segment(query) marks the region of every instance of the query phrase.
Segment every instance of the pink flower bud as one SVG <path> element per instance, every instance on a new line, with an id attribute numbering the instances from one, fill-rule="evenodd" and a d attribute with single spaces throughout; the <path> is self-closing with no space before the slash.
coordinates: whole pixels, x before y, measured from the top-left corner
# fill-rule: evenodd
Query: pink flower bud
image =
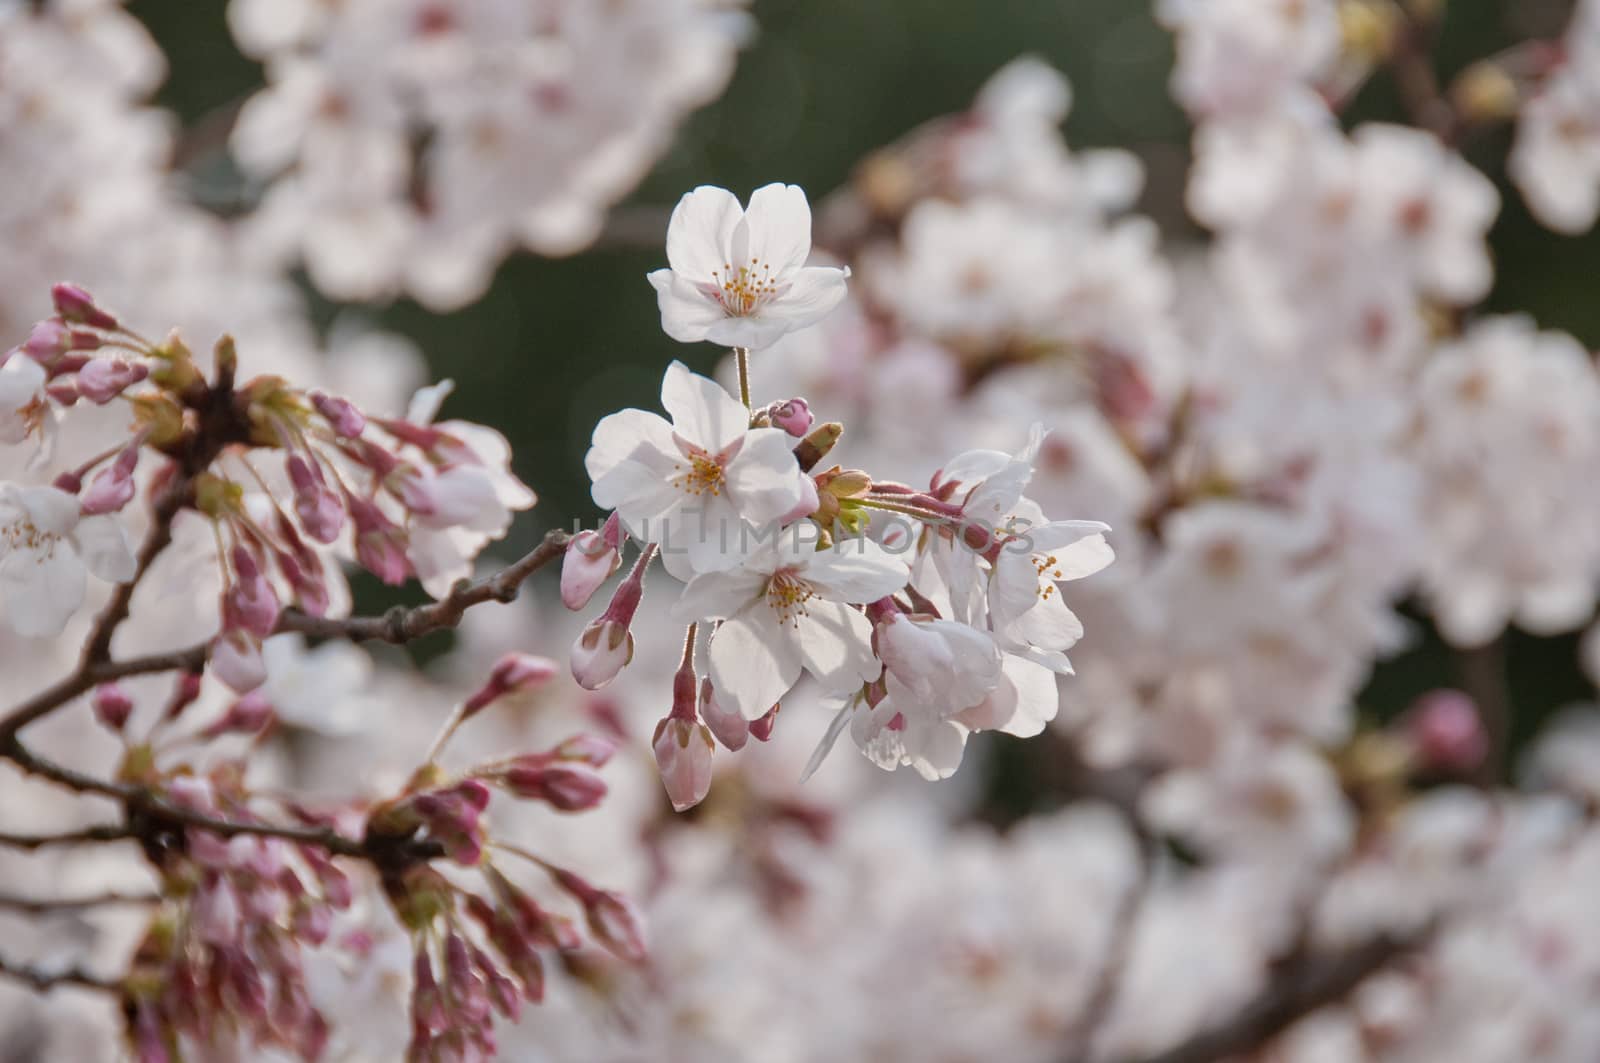
<path id="1" fill-rule="evenodd" d="M 153 1006 L 144 1005 L 138 1008 L 134 1021 L 132 1037 L 136 1063 L 171 1063 L 171 1057 L 167 1051 L 160 1021 Z"/>
<path id="2" fill-rule="evenodd" d="M 197 672 L 184 672 L 179 675 L 174 683 L 173 690 L 163 714 L 163 719 L 169 721 L 177 719 L 187 707 L 198 699 L 202 688 L 202 675 Z"/>
<path id="3" fill-rule="evenodd" d="M 593 622 L 583 631 L 573 645 L 570 655 L 571 670 L 576 681 L 586 689 L 595 690 L 607 685 L 631 661 L 634 649 L 633 636 L 624 623 L 601 619 Z"/>
<path id="4" fill-rule="evenodd" d="M 238 693 L 245 694 L 262 685 L 266 679 L 266 670 L 259 639 L 244 630 L 235 628 L 224 632 L 212 644 L 211 665 L 213 673 L 218 679 Z"/>
<path id="5" fill-rule="evenodd" d="M 631 904 L 624 898 L 614 892 L 598 889 L 570 871 L 552 867 L 551 872 L 559 886 L 575 898 L 583 906 L 588 927 L 598 942 L 621 958 L 634 962 L 641 962 L 647 955 L 641 923 Z"/>
<path id="6" fill-rule="evenodd" d="M 296 937 L 314 946 L 319 946 L 326 941 L 331 930 L 332 920 L 332 912 L 330 907 L 324 904 L 309 902 L 297 907 L 293 920 L 293 930 Z"/>
<path id="7" fill-rule="evenodd" d="M 97 306 L 92 295 L 80 286 L 61 282 L 52 288 L 52 300 L 57 313 L 66 321 L 85 324 L 95 328 L 111 330 L 118 327 L 117 318 Z"/>
<path id="8" fill-rule="evenodd" d="M 523 690 L 552 678 L 558 669 L 555 662 L 547 658 L 522 653 L 511 653 L 504 656 L 495 664 L 487 683 L 468 699 L 463 708 L 463 719 L 469 718 L 497 699 Z"/>
<path id="9" fill-rule="evenodd" d="M 658 723 L 652 741 L 653 749 L 662 781 L 675 811 L 682 812 L 703 800 L 710 787 L 714 746 L 711 733 L 705 726 L 691 720 L 668 717 Z"/>
<path id="10" fill-rule="evenodd" d="M 307 534 L 317 542 L 330 543 L 337 538 L 344 522 L 345 510 L 338 496 L 329 489 L 315 466 L 299 455 L 291 454 L 287 462 L 287 471 L 293 488 L 295 512 Z"/>
<path id="11" fill-rule="evenodd" d="M 310 397 L 314 407 L 328 422 L 336 434 L 345 438 L 353 439 L 361 435 L 366 425 L 366 417 L 348 400 L 313 391 Z"/>
<path id="12" fill-rule="evenodd" d="M 92 700 L 92 709 L 97 720 L 109 730 L 119 733 L 123 730 L 134 708 L 134 704 L 130 697 L 115 683 L 106 683 L 96 688 Z"/>
<path id="13" fill-rule="evenodd" d="M 233 570 L 233 580 L 224 593 L 222 610 L 225 625 L 231 628 L 240 628 L 262 638 L 270 636 L 276 627 L 281 609 L 276 592 L 261 570 L 254 555 L 242 545 L 236 545 L 230 554 Z"/>
<path id="14" fill-rule="evenodd" d="M 750 733 L 750 723 L 740 713 L 723 709 L 716 698 L 711 679 L 707 677 L 701 681 L 698 703 L 698 714 L 715 737 L 730 751 L 738 751 L 746 744 Z"/>
<path id="15" fill-rule="evenodd" d="M 769 418 L 774 426 L 782 429 L 793 437 L 803 437 L 810 429 L 814 419 L 807 402 L 802 398 L 794 398 L 783 402 L 775 403 L 768 409 Z"/>
<path id="16" fill-rule="evenodd" d="M 263 692 L 257 688 L 236 701 L 222 717 L 206 729 L 206 733 L 213 736 L 227 733 L 248 734 L 257 734 L 273 719 L 274 709 Z"/>
<path id="17" fill-rule="evenodd" d="M 81 508 L 85 517 L 119 511 L 134 497 L 135 487 L 133 476 L 139 456 L 139 442 L 135 442 L 120 452 L 114 462 L 97 474 L 82 497 Z"/>
<path id="18" fill-rule="evenodd" d="M 231 945 L 238 937 L 241 919 L 241 912 L 237 896 L 227 877 L 218 877 L 216 881 L 203 888 L 193 906 L 196 931 L 204 942 L 216 946 Z"/>
<path id="19" fill-rule="evenodd" d="M 766 714 L 749 723 L 749 733 L 759 741 L 764 742 L 770 740 L 781 705 L 775 704 Z"/>
<path id="20" fill-rule="evenodd" d="M 406 555 L 406 537 L 404 531 L 384 516 L 375 504 L 352 496 L 348 502 L 356 533 L 355 545 L 358 563 L 389 585 L 402 585 L 412 573 L 412 567 Z"/>
<path id="21" fill-rule="evenodd" d="M 601 736 L 584 733 L 566 739 L 551 751 L 551 755 L 557 759 L 582 762 L 596 768 L 603 767 L 611 758 L 617 747 L 616 742 Z"/>
<path id="22" fill-rule="evenodd" d="M 28 338 L 21 346 L 21 350 L 40 363 L 49 366 L 66 353 L 72 347 L 72 338 L 70 330 L 60 322 L 55 320 L 47 320 L 38 323 L 33 327 Z"/>
<path id="23" fill-rule="evenodd" d="M 1405 730 L 1415 747 L 1419 761 L 1430 769 L 1458 774 L 1471 772 L 1481 764 L 1489 749 L 1488 737 L 1476 704 L 1469 695 L 1455 690 L 1441 689 L 1428 692 L 1418 698 L 1406 715 Z"/>
<path id="24" fill-rule="evenodd" d="M 598 806 L 607 794 L 607 784 L 591 768 L 575 762 L 557 762 L 544 765 L 515 764 L 504 772 L 502 778 L 507 788 L 520 798 L 543 801 L 560 811 L 569 812 L 584 811 Z"/>
<path id="25" fill-rule="evenodd" d="M 84 398 L 98 405 L 104 405 L 121 394 L 126 388 L 145 379 L 149 372 L 148 367 L 142 364 L 130 363 L 118 359 L 100 358 L 89 362 L 76 374 L 77 388 Z"/>
<path id="26" fill-rule="evenodd" d="M 563 560 L 561 578 L 561 595 L 563 603 L 568 609 L 575 611 L 583 609 L 597 591 L 621 566 L 621 557 L 616 545 L 607 541 L 604 531 L 586 530 L 576 535 L 568 544 Z M 607 523 L 608 529 L 618 519 L 613 515 Z"/>

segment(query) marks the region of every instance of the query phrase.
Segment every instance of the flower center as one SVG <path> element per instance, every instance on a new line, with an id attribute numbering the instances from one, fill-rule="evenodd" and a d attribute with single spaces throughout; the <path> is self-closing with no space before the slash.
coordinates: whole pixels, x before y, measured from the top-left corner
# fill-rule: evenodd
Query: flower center
<path id="1" fill-rule="evenodd" d="M 762 306 L 780 293 L 779 286 L 771 271 L 770 263 L 761 262 L 758 258 L 752 258 L 748 265 L 735 266 L 725 262 L 723 269 L 711 271 L 715 282 L 710 291 L 729 316 L 740 317 L 753 315 Z"/>
<path id="2" fill-rule="evenodd" d="M 41 562 L 53 556 L 54 548 L 61 538 L 58 534 L 42 531 L 30 521 L 24 518 L 0 527 L 0 536 L 9 552 L 21 550 L 40 554 L 37 560 Z"/>
<path id="3" fill-rule="evenodd" d="M 775 612 L 780 623 L 798 627 L 798 619 L 808 615 L 807 603 L 817 594 L 811 585 L 792 570 L 784 569 L 774 574 L 769 582 L 766 594 L 766 602 Z"/>
<path id="4" fill-rule="evenodd" d="M 673 485 L 691 495 L 697 496 L 708 492 L 714 496 L 719 496 L 725 484 L 725 471 L 721 463 L 714 458 L 703 453 L 688 455 L 688 465 L 675 463 L 674 468 L 678 472 L 672 481 Z"/>
<path id="5" fill-rule="evenodd" d="M 1055 581 L 1062 579 L 1062 573 L 1058 566 L 1059 562 L 1054 555 L 1046 555 L 1034 554 L 1031 561 L 1041 582 L 1038 591 L 1039 598 L 1047 599 L 1053 595 L 1056 590 Z"/>

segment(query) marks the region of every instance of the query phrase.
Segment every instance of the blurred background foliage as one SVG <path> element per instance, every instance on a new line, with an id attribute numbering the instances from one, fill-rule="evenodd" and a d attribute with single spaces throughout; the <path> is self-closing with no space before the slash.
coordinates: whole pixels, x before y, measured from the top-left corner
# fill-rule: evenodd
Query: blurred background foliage
<path id="1" fill-rule="evenodd" d="M 1038 54 L 1070 77 L 1076 99 L 1065 130 L 1071 147 L 1118 146 L 1134 150 L 1147 164 L 1147 187 L 1140 209 L 1157 220 L 1174 243 L 1200 237 L 1182 210 L 1189 128 L 1166 91 L 1173 46 L 1142 0 L 754 0 L 755 31 L 727 94 L 695 116 L 628 206 L 666 209 L 693 185 L 712 182 L 740 193 L 772 180 L 800 183 L 815 201 L 846 182 L 862 157 L 931 118 L 964 109 L 991 73 L 1021 53 Z M 441 316 L 405 300 L 383 307 L 345 308 L 317 302 L 320 321 L 353 313 L 412 338 L 423 349 L 434 375 L 458 382 L 448 413 L 494 425 L 511 438 L 519 472 L 542 496 L 531 519 L 517 525 L 503 551 L 522 550 L 545 528 L 595 516 L 581 462 L 593 424 L 621 406 L 656 407 L 661 369 L 674 357 L 707 372 L 724 353 L 708 345 L 684 347 L 663 336 L 645 272 L 665 263 L 662 240 L 653 238 L 552 261 L 521 254 L 504 265 L 489 295 L 466 309 Z M 178 114 L 199 150 L 186 163 L 199 199 L 226 204 L 232 179 L 222 142 L 233 107 L 260 83 L 261 70 L 232 46 L 220 1 L 134 0 L 129 8 L 149 26 L 169 56 L 172 72 L 159 100 Z M 1508 129 L 1474 137 L 1462 150 L 1501 186 L 1504 207 L 1491 239 L 1500 277 L 1486 309 L 1529 311 L 1545 326 L 1569 330 L 1591 347 L 1600 346 L 1600 238 L 1562 238 L 1537 226 L 1503 180 Z M 1419 623 L 1419 646 L 1379 668 L 1362 701 L 1375 716 L 1388 716 L 1432 686 L 1492 682 L 1501 656 L 1509 668 L 1514 736 L 1524 738 L 1552 709 L 1592 694 L 1575 666 L 1575 638 L 1537 640 L 1513 634 L 1481 660 L 1450 654 Z M 1435 0 L 1446 6 L 1435 58 L 1444 82 L 1467 64 L 1532 36 L 1558 36 L 1571 10 L 1571 0 Z M 1404 119 L 1392 82 L 1380 72 L 1349 108 L 1349 121 Z M 1002 770 L 1027 777 L 1029 766 L 1006 758 Z"/>

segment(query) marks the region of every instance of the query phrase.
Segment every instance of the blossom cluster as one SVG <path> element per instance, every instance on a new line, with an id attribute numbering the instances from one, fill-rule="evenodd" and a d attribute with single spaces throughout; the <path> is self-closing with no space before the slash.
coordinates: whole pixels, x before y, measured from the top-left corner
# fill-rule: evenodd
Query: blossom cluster
<path id="1" fill-rule="evenodd" d="M 500 261 L 519 245 L 546 254 L 570 254 L 595 240 L 608 209 L 643 178 L 688 112 L 716 97 L 727 84 L 744 28 L 738 9 L 705 0 L 639 0 L 601 5 L 571 0 L 535 3 L 446 1 L 394 4 L 379 0 L 334 4 L 313 0 L 232 0 L 228 22 L 243 51 L 265 62 L 268 85 L 245 103 L 231 140 L 238 161 L 265 189 L 251 228 L 255 239 L 290 261 L 302 258 L 317 287 L 335 298 L 368 299 L 404 291 L 437 308 L 463 305 L 482 295 Z"/>
<path id="2" fill-rule="evenodd" d="M 269 69 L 232 142 L 264 195 L 259 212 L 226 224 L 189 204 L 164 167 L 172 135 L 146 101 L 160 56 L 115 2 L 0 5 L 0 166 L 17 195 L 0 205 L 0 323 L 15 346 L 0 361 L 0 659 L 12 686 L 0 723 L 0 1034 L 48 1059 L 465 1060 L 1133 1060 L 1232 1056 L 1295 1063 L 1595 1059 L 1600 949 L 1591 903 L 1600 874 L 1600 710 L 1573 705 L 1524 745 L 1501 676 L 1507 632 L 1581 636 L 1582 668 L 1598 684 L 1600 374 L 1584 342 L 1525 316 L 1485 310 L 1500 192 L 1456 147 L 1479 130 L 1514 121 L 1508 176 L 1544 224 L 1579 233 L 1595 221 L 1595 4 L 1580 2 L 1563 41 L 1528 41 L 1437 84 L 1427 50 L 1443 5 L 1365 0 L 1162 0 L 1155 13 L 1176 39 L 1172 93 L 1195 126 L 1187 208 L 1206 236 L 1179 239 L 1140 214 L 1142 167 L 1129 152 L 1069 149 L 1059 130 L 1073 99 L 1065 77 L 1027 56 L 998 71 L 970 106 L 874 152 L 816 213 L 796 186 L 691 191 L 664 232 L 667 266 L 637 281 L 671 339 L 733 348 L 717 372 L 665 367 L 660 410 L 620 410 L 596 425 L 586 463 L 600 520 L 474 582 L 477 560 L 533 502 L 498 432 L 438 415 L 447 385 L 405 401 L 406 348 L 341 326 L 319 342 L 285 273 L 301 256 L 326 292 L 470 300 L 511 245 L 570 250 L 726 74 L 736 32 L 713 5 L 245 2 L 229 8 L 235 34 Z M 1364 704 L 1369 673 L 1428 626 L 1467 689 L 1431 689 L 1382 722 Z M 433 601 L 360 617 L 345 581 L 348 567 L 425 586 Z M 1393 78 L 1410 122 L 1357 124 L 1346 107 L 1370 80 Z M 107 305 L 232 341 L 196 355 L 178 334 L 146 340 Z M 410 642 L 449 627 L 456 641 L 416 661 L 368 654 L 354 642 Z M 561 609 L 516 587 L 559 560 Z"/>

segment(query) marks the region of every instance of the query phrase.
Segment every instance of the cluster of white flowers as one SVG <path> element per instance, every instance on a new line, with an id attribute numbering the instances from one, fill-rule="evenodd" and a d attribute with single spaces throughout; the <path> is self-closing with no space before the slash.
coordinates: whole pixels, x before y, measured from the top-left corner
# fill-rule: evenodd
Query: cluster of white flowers
<path id="1" fill-rule="evenodd" d="M 1590 625 L 1600 581 L 1600 374 L 1582 342 L 1519 316 L 1483 316 L 1497 191 L 1434 130 L 1344 123 L 1339 106 L 1386 52 L 1361 34 L 1421 15 L 1365 0 L 1165 0 L 1156 13 L 1177 35 L 1173 94 L 1196 123 L 1187 206 L 1211 238 L 1176 247 L 1132 208 L 1143 180 L 1132 155 L 1066 147 L 1067 80 L 1032 57 L 999 70 L 966 113 L 934 121 L 878 152 L 820 210 L 816 255 L 807 197 L 795 186 L 693 190 L 672 214 L 662 268 L 637 286 L 674 339 L 736 348 L 717 375 L 666 366 L 659 412 L 626 409 L 600 421 L 586 463 L 605 522 L 573 538 L 563 563 L 561 601 L 482 605 L 426 673 L 273 630 L 266 615 L 317 590 L 330 617 L 350 608 L 339 561 L 422 579 L 439 596 L 530 501 L 494 432 L 434 418 L 445 389 L 424 390 L 405 417 L 365 416 L 321 391 L 281 469 L 226 464 L 241 494 L 222 522 L 185 518 L 134 601 L 117 650 L 139 654 L 218 639 L 206 679 L 128 678 L 122 708 L 107 695 L 29 730 L 39 749 L 106 775 L 126 752 L 104 719 L 179 701 L 201 732 L 244 704 L 218 680 L 256 688 L 278 725 L 252 739 L 251 784 L 300 793 L 395 792 L 437 730 L 439 703 L 469 698 L 504 652 L 571 643 L 571 671 L 465 725 L 441 762 L 452 771 L 597 725 L 634 751 L 608 767 L 606 812 L 575 823 L 535 800 L 493 809 L 495 837 L 593 867 L 643 900 L 654 955 L 645 969 L 580 949 L 549 969 L 543 1008 L 495 1030 L 505 1059 L 564 1060 L 1141 1060 L 1304 984 L 1302 964 L 1394 944 L 1398 958 L 1243 1056 L 1301 1063 L 1591 1063 L 1599 1050 L 1600 706 L 1570 706 L 1507 772 L 1504 728 L 1461 692 L 1432 693 L 1382 727 L 1357 710 L 1373 664 L 1409 643 L 1411 611 L 1474 660 L 1507 630 L 1568 634 Z M 398 410 L 414 357 L 394 340 L 336 336 L 324 359 L 284 271 L 302 257 L 321 289 L 358 298 L 407 291 L 440 306 L 470 300 L 511 247 L 571 251 L 729 74 L 741 16 L 720 5 L 232 0 L 230 22 L 271 83 L 246 106 L 233 146 L 265 188 L 262 209 L 236 229 L 185 203 L 165 169 L 172 133 L 148 101 L 161 56 L 116 2 L 0 3 L 0 327 L 21 340 L 50 281 L 81 276 L 109 303 L 200 336 L 231 329 L 252 368 Z M 98 399 L 133 387 L 120 351 L 77 366 L 71 289 L 57 330 L 38 331 L 0 366 L 0 618 L 0 664 L 19 699 L 73 666 L 71 638 L 107 585 L 133 575 L 131 485 L 150 476 L 105 449 L 129 437 Z M 1521 105 L 1510 173 L 1541 221 L 1568 232 L 1592 226 L 1600 199 L 1600 5 L 1584 0 L 1562 45 L 1500 58 Z M 334 1023 L 322 1059 L 376 1063 L 406 1052 L 416 939 L 389 918 L 377 876 L 366 876 L 305 975 Z M 0 1038 L 61 1059 L 117 1059 L 122 1018 L 104 999 L 0 985 Z M 138 908 L 17 915 L 0 906 L 4 960 L 58 968 L 62 950 L 120 971 L 150 922 Z M 133 890 L 151 874 L 133 848 L 23 852 L 0 843 L 0 873 L 16 892 Z M 82 801 L 4 769 L 0 832 L 34 834 L 100 823 Z M 1034 738 L 1003 761 L 1043 803 L 1072 802 L 999 833 L 971 817 L 1000 742 L 990 731 Z M 531 873 L 516 883 L 558 913 L 574 904 Z M 288 583 L 296 527 L 319 575 Z M 29 465 L 54 447 L 54 468 L 102 470 L 55 483 Z M 1587 673 L 1600 684 L 1600 625 L 1583 640 Z M 593 778 L 578 768 L 557 800 L 587 801 Z M 344 480 L 371 486 L 371 508 L 344 498 Z M 599 617 L 581 612 L 620 574 Z M 847 734 L 863 757 L 826 755 Z M 299 1058 L 241 1044 L 244 1058 Z"/>
<path id="2" fill-rule="evenodd" d="M 233 149 L 244 170 L 268 185 L 252 232 L 289 261 L 302 257 L 316 286 L 337 299 L 370 299 L 407 291 L 433 307 L 458 307 L 482 295 L 503 257 L 520 246 L 551 255 L 581 250 L 596 238 L 607 209 L 632 189 L 665 150 L 684 115 L 719 95 L 729 80 L 745 24 L 737 8 L 711 0 L 632 0 L 601 4 L 578 0 L 361 0 L 331 5 L 321 0 L 231 0 L 228 18 L 241 48 L 265 62 L 268 86 L 246 103 L 233 134 Z"/>

